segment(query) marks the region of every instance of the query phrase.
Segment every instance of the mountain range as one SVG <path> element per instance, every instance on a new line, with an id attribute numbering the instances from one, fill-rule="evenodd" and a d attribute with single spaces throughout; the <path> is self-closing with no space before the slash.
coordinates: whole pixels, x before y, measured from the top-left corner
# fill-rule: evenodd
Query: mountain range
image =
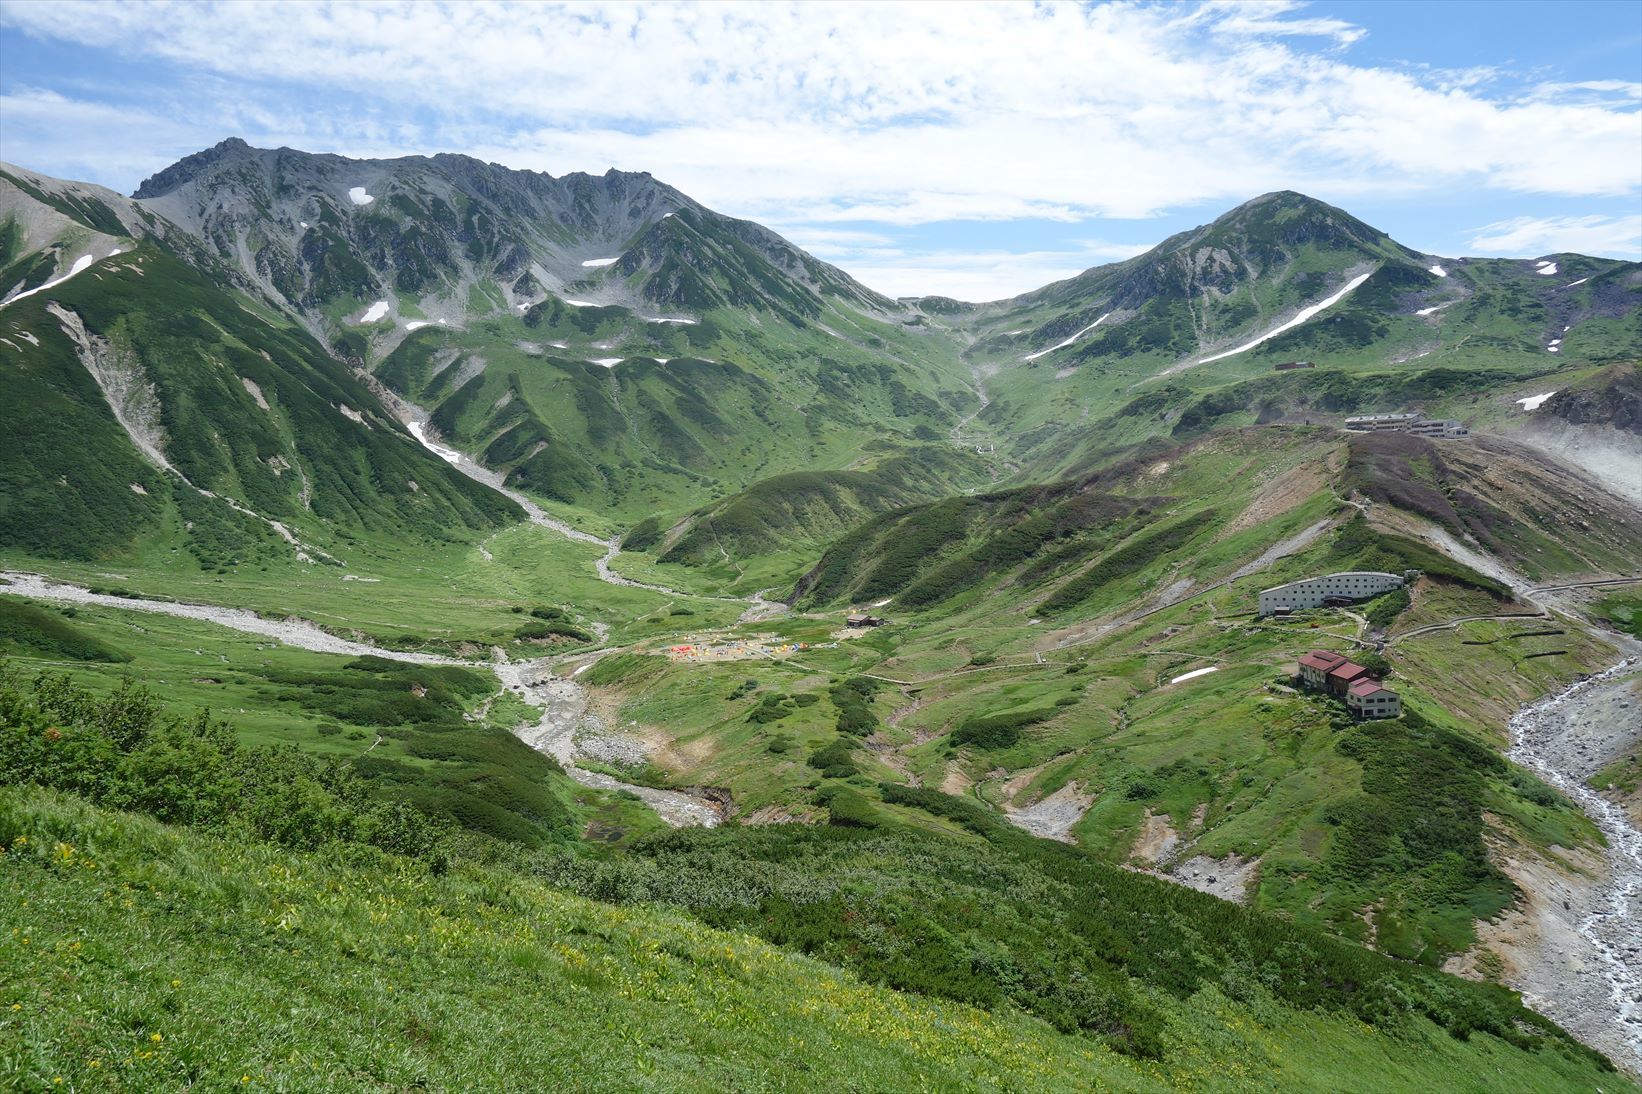
<path id="1" fill-rule="evenodd" d="M 662 1014 L 688 1063 L 736 1086 L 815 1054 L 816 1076 L 865 1086 L 854 1055 L 945 1085 L 1053 1087 L 1068 1074 L 1118 1085 L 1201 1085 L 1214 1066 L 1247 1067 L 1231 1085 L 1349 1088 L 1367 1066 L 1408 1090 L 1512 1067 L 1537 1089 L 1596 1088 L 1638 1047 L 1602 991 L 1555 987 L 1594 967 L 1621 998 L 1634 960 L 1603 940 L 1642 806 L 1642 742 L 1622 726 L 1635 684 L 1600 675 L 1636 650 L 1642 527 L 1642 264 L 1566 253 L 1517 260 L 1426 255 L 1327 203 L 1288 190 L 1259 196 L 1142 254 L 999 302 L 884 296 L 757 224 L 721 215 L 646 173 L 548 176 L 453 154 L 370 161 L 229 141 L 161 170 L 130 195 L 0 164 L 0 714 L 17 733 L 1 742 L 0 836 L 96 845 L 128 885 L 159 846 L 164 909 L 144 909 L 141 945 L 159 954 L 177 915 L 312 923 L 323 976 L 275 943 L 213 958 L 250 998 L 270 966 L 329 986 L 439 965 L 454 996 L 365 1054 L 390 1082 L 413 1081 L 390 1057 L 406 1037 L 444 1077 L 492 980 L 556 1013 Z M 1402 718 L 1365 723 L 1294 681 L 1294 659 L 1313 646 L 1357 657 L 1402 694 Z M 1411 574 L 1408 587 L 1364 605 L 1256 619 L 1259 588 L 1341 569 Z M 325 901 L 353 883 L 406 923 L 402 954 Z M 710 1008 L 709 994 L 742 1016 L 747 1044 L 697 1044 L 667 1007 Z M 247 879 L 205 891 L 191 862 L 242 880 L 273 869 L 321 880 L 272 914 Z M 751 1013 L 744 963 L 764 945 L 759 989 L 813 1001 L 805 1019 Z M 42 858 L 30 899 L 103 907 Z M 1346 428 L 1346 417 L 1382 413 L 1457 423 L 1425 435 Z M 1579 743 L 1534 749 L 1524 724 L 1578 709 Z M 984 1027 L 950 1059 L 905 1031 Z M 546 948 L 536 923 L 603 940 L 580 958 Z M 654 1058 L 623 1047 L 611 1072 L 641 1086 Z M 481 935 L 509 969 L 452 954 Z M 573 1035 L 607 1044 L 611 1029 L 589 1019 Z M 1047 1072 L 1001 1046 L 1033 1044 Z M 314 1060 L 347 1052 L 314 1033 Z M 660 942 L 641 955 L 618 924 Z M 97 1006 L 125 1006 L 112 975 Z"/>
<path id="2" fill-rule="evenodd" d="M 1342 211 L 1293 193 L 1267 194 L 1129 261 L 1100 267 L 1012 300 L 976 305 L 927 298 L 891 301 L 760 227 L 716 214 L 646 174 L 550 177 L 451 155 L 364 162 L 227 140 L 147 179 L 132 198 L 7 167 L 1 199 L 6 228 L 0 270 L 11 323 L 52 304 L 37 291 L 91 260 L 91 278 L 52 284 L 59 302 L 139 290 L 158 307 L 217 309 L 209 330 L 165 332 L 175 350 L 222 362 L 224 314 L 268 331 L 233 337 L 250 350 L 279 330 L 349 393 L 240 363 L 164 374 L 147 331 L 103 329 L 94 318 L 78 343 L 63 321 L 42 319 L 9 341 L 17 354 L 58 360 L 57 397 L 86 378 L 76 356 L 141 363 L 115 381 L 163 431 L 185 479 L 281 523 L 339 520 L 323 459 L 299 450 L 337 447 L 288 421 L 293 412 L 363 435 L 425 411 L 431 429 L 536 496 L 586 511 L 581 520 L 596 530 L 716 501 L 781 472 L 871 469 L 887 460 L 924 469 L 884 496 L 901 502 L 1013 473 L 1066 474 L 1146 435 L 1184 436 L 1211 420 L 1374 409 L 1382 384 L 1457 369 L 1515 376 L 1636 355 L 1638 264 L 1560 254 L 1533 261 L 1454 259 L 1418 254 Z M 160 520 L 131 445 L 96 446 L 120 467 L 84 469 L 125 540 Z M 361 497 L 384 491 L 438 523 L 486 519 L 447 507 L 440 482 L 467 489 L 446 472 L 432 468 L 345 491 L 356 524 Z M 76 433 L 108 425 L 81 421 L 85 393 L 74 407 L 13 400 L 13 408 Z M 206 441 L 182 416 L 197 405 L 232 414 L 240 427 Z M 847 486 L 821 508 L 855 516 L 878 507 Z M 959 424 L 988 459 L 957 459 L 947 442 Z M 1333 381 L 1337 371 L 1376 373 L 1359 399 Z M 1324 370 L 1304 377 L 1272 373 L 1272 364 L 1301 358 Z M 35 484 L 62 477 L 48 460 L 25 474 Z M 106 540 L 72 536 L 83 553 Z M 300 408 L 315 393 L 332 411 Z"/>

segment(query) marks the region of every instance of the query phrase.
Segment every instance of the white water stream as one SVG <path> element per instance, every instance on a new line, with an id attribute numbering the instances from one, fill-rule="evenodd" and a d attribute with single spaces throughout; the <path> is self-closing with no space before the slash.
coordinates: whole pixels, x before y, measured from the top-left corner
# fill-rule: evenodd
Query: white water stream
<path id="1" fill-rule="evenodd" d="M 1510 723 L 1510 759 L 1530 769 L 1579 804 L 1603 834 L 1609 874 L 1593 892 L 1578 923 L 1578 933 L 1588 945 L 1593 962 L 1570 982 L 1525 988 L 1530 1002 L 1564 1027 L 1613 1056 L 1617 1065 L 1642 1074 L 1642 834 L 1623 809 L 1591 789 L 1585 781 L 1602 766 L 1604 756 L 1581 741 L 1579 730 L 1589 726 L 1601 704 L 1632 675 L 1642 670 L 1642 661 L 1631 659 L 1520 710 Z M 1618 726 L 1621 738 L 1635 741 L 1642 733 L 1642 713 L 1633 705 L 1622 705 L 1620 717 L 1632 724 Z"/>

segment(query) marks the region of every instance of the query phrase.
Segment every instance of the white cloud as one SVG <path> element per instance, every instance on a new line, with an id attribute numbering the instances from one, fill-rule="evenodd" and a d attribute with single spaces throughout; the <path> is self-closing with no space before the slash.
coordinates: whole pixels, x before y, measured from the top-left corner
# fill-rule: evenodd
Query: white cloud
<path id="1" fill-rule="evenodd" d="M 1606 255 L 1642 262 L 1642 216 L 1587 216 L 1519 217 L 1493 223 L 1478 229 L 1470 244 L 1477 252 L 1527 257 L 1566 252 Z"/>
<path id="2" fill-rule="evenodd" d="M 764 3 L 276 3 L 61 0 L 0 5 L 0 22 L 34 37 L 104 49 L 157 72 L 141 91 L 81 89 L 79 99 L 15 88 L 1 102 L 0 157 L 129 189 L 144 175 L 223 136 L 366 157 L 457 150 L 512 166 L 550 171 L 646 170 L 723 212 L 769 222 L 885 291 L 993 297 L 1068 275 L 1107 256 L 1080 252 L 902 252 L 886 243 L 909 226 L 945 221 L 1140 219 L 1292 187 L 1339 203 L 1460 192 L 1633 200 L 1642 186 L 1642 101 L 1633 82 L 1608 80 L 1520 85 L 1490 67 L 1456 71 L 1352 63 L 1362 28 L 1287 0 L 1272 2 L 1037 4 L 982 0 L 960 5 Z M 1598 240 L 1613 254 L 1616 228 L 1573 225 L 1563 236 Z M 879 224 L 887 241 L 845 237 Z"/>
<path id="3" fill-rule="evenodd" d="M 863 245 L 812 237 L 806 229 L 783 230 L 785 234 L 823 259 L 847 269 L 851 275 L 877 291 L 893 296 L 941 295 L 969 301 L 990 301 L 1004 299 L 1075 275 L 1095 265 L 1126 259 L 1149 250 L 1152 243 L 1129 244 L 1092 240 L 1078 241 L 1075 249 L 1024 251 L 905 248 L 888 245 Z"/>
<path id="4" fill-rule="evenodd" d="M 272 128 L 335 134 L 325 148 L 358 154 L 373 103 L 420 114 L 420 124 L 383 129 L 369 144 L 472 150 L 517 166 L 599 170 L 610 164 L 649 170 L 716 206 L 744 213 L 801 207 L 816 219 L 873 219 L 902 224 L 950 218 L 1145 216 L 1181 204 L 1236 199 L 1284 186 L 1348 196 L 1471 185 L 1550 194 L 1623 196 L 1642 186 L 1642 124 L 1622 88 L 1583 89 L 1596 97 L 1510 99 L 1433 74 L 1351 65 L 1342 51 L 1361 31 L 1339 19 L 1308 16 L 1296 3 L 1179 5 L 970 3 L 933 13 L 926 5 L 761 3 L 422 4 L 60 3 L 5 5 L 0 18 L 32 34 L 97 46 L 238 82 L 245 97 L 359 95 L 344 124 L 311 121 L 312 109 L 270 113 Z M 1317 40 L 1337 47 L 1320 53 L 1303 48 Z"/>

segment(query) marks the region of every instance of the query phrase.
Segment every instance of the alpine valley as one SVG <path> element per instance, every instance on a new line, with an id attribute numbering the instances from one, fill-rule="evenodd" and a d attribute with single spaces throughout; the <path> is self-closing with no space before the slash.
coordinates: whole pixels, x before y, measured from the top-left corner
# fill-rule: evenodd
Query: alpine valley
<path id="1" fill-rule="evenodd" d="M 549 176 L 453 155 L 364 161 L 226 141 L 153 175 L 130 196 L 4 164 L 0 172 L 0 1085 L 21 1089 L 291 1088 L 1624 1090 L 1642 1073 L 1642 264 L 1563 253 L 1516 261 L 1421 254 L 1337 208 L 1294 192 L 1266 193 L 1136 256 L 1001 302 L 885 297 L 757 224 L 725 217 L 645 173 Z M 1310 650 L 1343 655 L 1398 695 L 1398 717 L 1366 720 L 1296 675 Z M 1259 614 L 1261 589 L 1365 570 L 1401 583 L 1381 594 Z"/>

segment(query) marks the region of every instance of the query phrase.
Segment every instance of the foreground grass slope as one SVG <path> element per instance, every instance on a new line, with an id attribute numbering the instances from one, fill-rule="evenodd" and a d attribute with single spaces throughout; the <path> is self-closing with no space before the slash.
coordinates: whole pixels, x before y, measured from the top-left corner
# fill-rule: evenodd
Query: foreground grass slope
<path id="1" fill-rule="evenodd" d="M 439 878 L 418 864 L 343 846 L 311 855 L 190 834 L 42 791 L 0 790 L 0 867 L 8 877 L 0 901 L 0 963 L 8 997 L 0 1014 L 0 1082 L 18 1088 L 148 1089 L 183 1085 L 324 1088 L 462 1086 L 603 1089 L 1165 1089 L 1485 1089 L 1582 1090 L 1619 1086 L 1587 1056 L 1553 1047 L 1526 1053 L 1482 1033 L 1460 1042 L 1421 1022 L 1390 1036 L 1347 1020 L 1233 1004 L 1211 987 L 1171 1010 L 1167 1062 L 1135 1061 L 1007 1011 L 992 1013 L 872 987 L 820 963 L 662 911 L 612 908 L 497 872 L 467 868 Z"/>

